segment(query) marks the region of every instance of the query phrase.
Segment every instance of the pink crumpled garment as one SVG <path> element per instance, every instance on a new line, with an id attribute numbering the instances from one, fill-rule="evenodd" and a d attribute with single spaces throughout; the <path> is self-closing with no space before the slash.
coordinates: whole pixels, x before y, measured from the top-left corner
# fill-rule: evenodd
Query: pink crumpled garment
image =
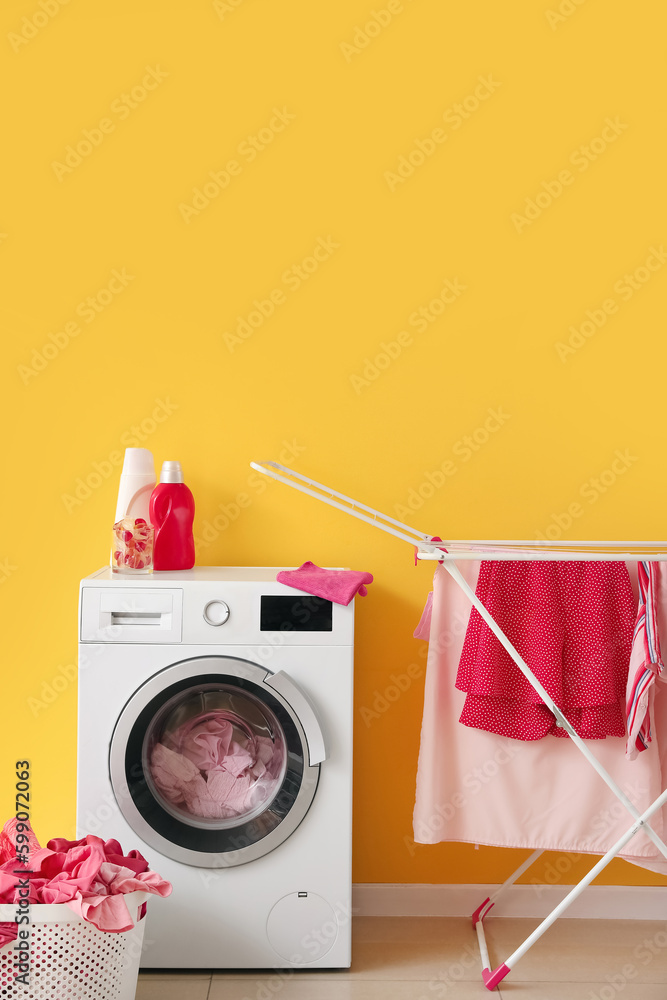
<path id="1" fill-rule="evenodd" d="M 207 771 L 224 770 L 237 777 L 255 764 L 255 756 L 232 739 L 233 735 L 233 726 L 229 720 L 207 713 L 200 724 L 193 725 L 183 736 L 180 745 L 181 752 L 200 770 Z"/>
<path id="2" fill-rule="evenodd" d="M 192 814 L 206 818 L 228 818 L 243 814 L 267 798 L 282 763 L 282 754 L 267 737 L 254 736 L 245 747 L 233 739 L 233 726 L 230 713 L 220 710 L 214 710 L 195 717 L 153 748 L 151 756 L 151 773 L 157 788 L 167 801 L 186 810 Z"/>
<path id="3" fill-rule="evenodd" d="M 344 606 L 349 605 L 355 595 L 367 596 L 367 585 L 373 582 L 373 575 L 367 572 L 337 569 L 328 569 L 319 567 L 311 561 L 306 561 L 298 569 L 280 571 L 275 578 L 278 582 Z"/>
<path id="4" fill-rule="evenodd" d="M 29 881 L 28 902 L 46 904 L 67 903 L 72 910 L 103 931 L 122 932 L 133 928 L 135 921 L 124 900 L 123 895 L 137 890 L 168 897 L 172 889 L 170 883 L 148 869 L 148 863 L 138 851 L 134 850 L 125 855 L 119 842 L 113 838 L 105 842 L 101 838 L 90 835 L 78 841 L 70 841 L 60 838 L 50 840 L 46 848 L 42 848 L 27 823 L 31 849 L 25 871 L 16 859 L 16 819 L 11 819 L 4 826 L 0 839 L 0 903 L 18 903 L 19 881 Z M 1 922 L 0 927 L 0 947 L 17 938 L 16 922 Z"/>

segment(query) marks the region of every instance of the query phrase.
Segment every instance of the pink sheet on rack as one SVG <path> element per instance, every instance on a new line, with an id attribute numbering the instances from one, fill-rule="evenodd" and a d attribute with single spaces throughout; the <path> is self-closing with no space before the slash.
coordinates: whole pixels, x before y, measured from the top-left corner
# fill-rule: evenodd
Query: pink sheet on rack
<path id="1" fill-rule="evenodd" d="M 471 606 L 470 601 L 442 565 L 435 572 L 414 822 L 414 840 L 425 845 L 452 840 L 495 846 L 602 854 L 631 826 L 632 819 L 601 778 L 571 741 L 548 737 L 532 742 L 515 740 L 459 724 L 465 694 L 454 687 Z M 587 741 L 587 745 L 640 811 L 648 807 L 667 783 L 667 690 L 655 696 L 654 711 L 655 738 L 650 750 L 631 762 L 625 757 L 625 738 L 611 737 L 601 741 Z M 648 869 L 667 874 L 667 863 L 643 832 L 631 839 L 621 857 Z M 461 562 L 458 567 L 474 591 L 480 562 Z M 658 614 L 663 636 L 667 634 L 667 587 L 662 587 Z M 664 839 L 667 828 L 667 806 L 653 817 L 652 828 Z M 635 592 L 637 587 L 637 563 L 627 564 Z M 425 622 L 421 622 L 420 636 L 425 638 Z"/>

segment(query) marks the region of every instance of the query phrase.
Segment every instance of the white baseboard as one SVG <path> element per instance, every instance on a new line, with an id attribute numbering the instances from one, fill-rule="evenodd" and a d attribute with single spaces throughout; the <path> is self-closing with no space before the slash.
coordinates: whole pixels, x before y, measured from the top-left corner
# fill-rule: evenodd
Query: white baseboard
<path id="1" fill-rule="evenodd" d="M 499 886 L 479 884 L 377 884 L 354 884 L 353 889 L 353 913 L 357 916 L 427 916 L 470 917 L 474 911 Z M 590 886 L 564 912 L 563 917 L 590 919 L 594 918 L 623 919 L 667 920 L 667 890 L 660 886 Z M 491 912 L 490 916 L 544 918 L 570 890 L 571 886 L 527 885 L 515 885 L 508 888 Z"/>

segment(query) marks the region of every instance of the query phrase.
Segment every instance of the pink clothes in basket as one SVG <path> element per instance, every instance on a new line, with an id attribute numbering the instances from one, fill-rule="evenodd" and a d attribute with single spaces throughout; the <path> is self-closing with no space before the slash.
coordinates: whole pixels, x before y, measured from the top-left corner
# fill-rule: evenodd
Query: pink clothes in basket
<path id="1" fill-rule="evenodd" d="M 16 859 L 16 820 L 12 819 L 5 824 L 0 841 L 0 903 L 19 903 L 18 891 L 21 883 L 29 889 L 28 902 L 44 904 L 67 903 L 71 909 L 100 930 L 112 932 L 125 932 L 136 924 L 124 900 L 124 895 L 137 890 L 165 897 L 171 893 L 171 885 L 156 873 L 148 870 L 148 862 L 134 849 L 125 856 L 117 840 L 104 841 L 92 835 L 77 841 L 61 839 L 50 840 L 45 848 L 41 848 L 30 829 L 31 848 L 25 869 Z M 0 946 L 16 938 L 18 924 L 5 922 L 0 925 Z"/>
<path id="2" fill-rule="evenodd" d="M 625 735 L 625 692 L 635 616 L 635 599 L 625 563 L 593 561 L 535 561 L 482 561 L 476 594 L 582 739 L 597 739 Z M 555 717 L 474 608 L 469 619 L 455 686 L 467 694 L 459 721 L 465 725 L 521 740 L 537 740 L 548 734 L 565 737 L 568 733 L 557 725 Z"/>

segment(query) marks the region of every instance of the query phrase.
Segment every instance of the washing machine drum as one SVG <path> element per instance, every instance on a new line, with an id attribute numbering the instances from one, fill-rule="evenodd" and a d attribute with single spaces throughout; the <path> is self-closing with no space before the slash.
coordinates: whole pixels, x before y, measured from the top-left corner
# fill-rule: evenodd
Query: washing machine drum
<path id="1" fill-rule="evenodd" d="M 292 834 L 306 815 L 316 793 L 324 744 L 314 709 L 302 691 L 282 672 L 274 674 L 249 661 L 223 655 L 182 660 L 153 675 L 128 701 L 115 726 L 110 749 L 110 776 L 118 805 L 126 820 L 143 841 L 167 857 L 198 867 L 227 867 L 247 863 L 272 851 Z"/>

